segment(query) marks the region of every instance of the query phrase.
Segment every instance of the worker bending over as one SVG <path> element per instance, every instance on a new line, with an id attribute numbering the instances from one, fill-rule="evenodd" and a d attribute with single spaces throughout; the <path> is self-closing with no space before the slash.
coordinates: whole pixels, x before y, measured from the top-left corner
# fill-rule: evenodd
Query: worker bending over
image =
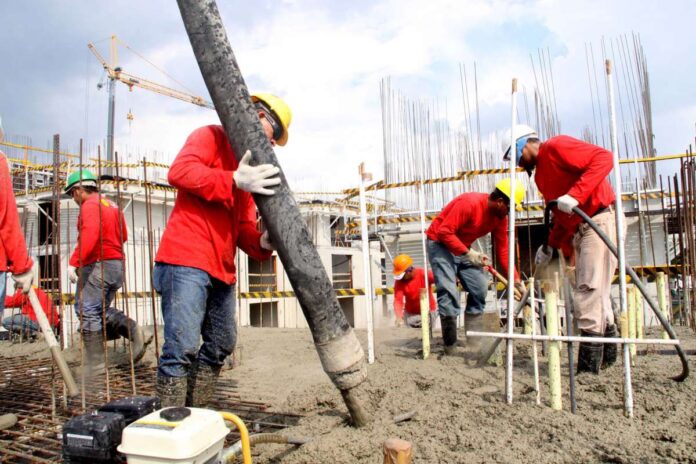
<path id="1" fill-rule="evenodd" d="M 78 240 L 70 260 L 68 272 L 70 280 L 77 285 L 75 296 L 75 312 L 80 322 L 80 331 L 85 349 L 88 372 L 103 367 L 104 347 L 104 330 L 109 340 L 123 337 L 130 340 L 133 358 L 135 362 L 143 356 L 147 342 L 141 329 L 135 321 L 129 318 L 121 311 L 111 307 L 117 292 L 122 286 L 124 269 L 124 252 L 123 245 L 127 240 L 127 229 L 124 215 L 116 204 L 102 195 L 98 190 L 97 179 L 93 173 L 83 168 L 70 174 L 66 183 L 65 190 L 80 207 L 78 219 Z M 101 323 L 104 318 L 106 327 Z M 120 364 L 126 360 L 117 360 Z"/>
<path id="2" fill-rule="evenodd" d="M 394 310 L 397 326 L 405 324 L 410 327 L 420 328 L 422 323 L 421 319 L 420 296 L 420 291 L 426 288 L 425 275 L 424 268 L 414 267 L 412 258 L 408 255 L 402 254 L 395 257 L 393 264 L 393 273 L 395 281 L 394 286 Z M 433 291 L 429 291 L 429 303 L 430 307 L 429 318 L 430 326 L 432 329 L 437 307 L 432 292 Z M 428 272 L 428 286 L 434 285 L 434 278 L 433 273 L 430 269 Z"/>
<path id="3" fill-rule="evenodd" d="M 161 240 L 153 275 L 155 288 L 160 295 L 165 337 L 157 374 L 157 392 L 164 406 L 206 406 L 215 390 L 217 379 L 226 357 L 232 353 L 236 342 L 235 303 L 235 286 L 236 281 L 235 254 L 238 246 L 254 260 L 270 259 L 273 248 L 266 232 L 262 234 L 256 228 L 256 207 L 251 193 L 266 195 L 275 194 L 270 187 L 280 184 L 279 168 L 269 164 L 253 165 L 253 156 L 248 150 L 238 162 L 222 126 L 212 125 L 196 129 L 189 137 L 169 169 L 168 180 L 178 191 L 175 204 Z M 290 108 L 279 98 L 269 94 L 252 95 L 262 127 L 271 144 L 286 145 L 291 116 Z M 198 347 L 202 335 L 203 343 Z"/>
<path id="4" fill-rule="evenodd" d="M 548 264 L 552 258 L 551 249 L 561 249 L 572 244 L 575 255 L 575 287 L 573 293 L 574 315 L 582 337 L 614 337 L 618 334 L 611 305 L 610 291 L 611 281 L 617 266 L 617 260 L 597 234 L 572 211 L 575 206 L 584 211 L 611 240 L 616 244 L 616 227 L 614 206 L 615 194 L 607 178 L 613 167 L 612 153 L 600 147 L 566 136 L 555 136 L 542 143 L 532 127 L 520 125 L 516 129 L 515 153 L 517 164 L 527 170 L 530 175 L 535 170 L 534 180 L 546 202 L 557 200 L 557 207 L 553 212 L 553 225 L 548 238 L 549 249 L 542 245 L 536 253 L 535 262 L 539 266 Z M 617 348 L 615 344 L 580 343 L 577 372 L 599 373 L 600 366 L 605 367 L 615 363 L 617 358 Z M 504 147 L 506 160 L 511 156 L 510 135 Z"/>
<path id="5" fill-rule="evenodd" d="M 16 287 L 16 291 L 13 295 L 4 297 L 4 308 L 20 308 L 20 314 L 15 314 L 2 320 L 2 326 L 10 332 L 17 333 L 21 333 L 28 338 L 32 339 L 41 331 L 33 308 L 29 299 L 28 295 L 22 292 L 20 287 Z M 49 324 L 55 331 L 59 326 L 59 315 L 57 309 L 49 297 L 44 291 L 37 287 L 33 287 L 38 300 L 49 322 Z"/>
<path id="6" fill-rule="evenodd" d="M 6 274 L 11 273 L 14 281 L 23 293 L 29 293 L 34 276 L 33 267 L 33 262 L 28 253 L 24 236 L 20 227 L 18 211 L 13 191 L 12 182 L 7 159 L 2 151 L 0 151 L 0 304 L 4 303 L 7 283 Z M 0 119 L 0 141 L 4 140 L 4 133 Z"/>
<path id="7" fill-rule="evenodd" d="M 457 278 L 467 293 L 467 298 L 465 322 L 467 331 L 480 331 L 483 327 L 483 315 L 488 287 L 488 280 L 483 267 L 491 265 L 490 259 L 484 254 L 471 248 L 473 242 L 491 232 L 499 262 L 506 274 L 508 267 L 508 248 L 507 219 L 509 210 L 511 183 L 508 178 L 496 183 L 496 189 L 491 194 L 479 193 L 466 193 L 457 197 L 446 206 L 432 223 L 426 232 L 428 258 L 433 271 L 437 290 L 437 301 L 441 324 L 445 354 L 454 354 L 456 348 L 457 338 L 456 320 L 460 313 L 460 292 L 457 286 Z M 524 197 L 525 191 L 524 186 L 515 180 L 515 202 L 518 206 Z M 515 285 L 521 286 L 518 273 L 515 269 Z"/>

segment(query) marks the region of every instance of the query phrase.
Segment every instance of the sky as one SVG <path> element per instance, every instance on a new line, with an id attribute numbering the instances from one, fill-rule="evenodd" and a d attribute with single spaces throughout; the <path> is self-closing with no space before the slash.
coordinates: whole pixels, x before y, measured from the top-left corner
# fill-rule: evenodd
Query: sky
<path id="1" fill-rule="evenodd" d="M 548 50 L 552 65 L 559 118 L 564 133 L 579 137 L 583 127 L 593 122 L 584 48 L 590 42 L 598 51 L 601 40 L 639 33 L 645 51 L 650 77 L 656 152 L 661 155 L 683 152 L 693 140 L 696 120 L 696 86 L 692 85 L 696 67 L 691 24 L 696 16 L 696 1 L 680 0 L 658 2 L 643 0 L 584 1 L 520 0 L 377 0 L 373 1 L 259 0 L 252 2 L 228 0 L 218 2 L 232 48 L 250 91 L 273 92 L 286 100 L 294 112 L 288 145 L 275 150 L 294 191 L 333 191 L 358 185 L 358 164 L 364 161 L 376 180 L 382 177 L 382 128 L 379 91 L 380 80 L 390 76 L 392 87 L 413 99 L 446 101 L 450 125 L 460 127 L 464 116 L 458 66 L 477 66 L 482 134 L 503 130 L 510 122 L 510 80 L 517 76 L 522 87 L 534 87 L 530 56 L 540 49 Z M 81 137 L 90 146 L 105 143 L 108 94 L 96 86 L 103 78 L 102 67 L 86 47 L 92 41 L 107 59 L 109 55 L 109 38 L 113 33 L 157 68 L 122 46 L 119 50 L 119 65 L 128 73 L 181 89 L 180 82 L 191 93 L 209 98 L 175 3 L 169 0 L 95 2 L 76 0 L 69 1 L 0 1 L 0 54 L 4 62 L 0 99 L 0 114 L 8 138 L 48 148 L 51 135 L 59 132 L 64 148 L 75 150 Z M 201 125 L 218 123 L 216 112 L 151 92 L 118 84 L 116 99 L 116 147 L 120 152 L 170 163 L 190 132 Z M 670 175 L 678 166 L 674 163 L 661 163 L 658 171 Z M 135 118 L 129 122 L 125 117 L 130 110 Z"/>

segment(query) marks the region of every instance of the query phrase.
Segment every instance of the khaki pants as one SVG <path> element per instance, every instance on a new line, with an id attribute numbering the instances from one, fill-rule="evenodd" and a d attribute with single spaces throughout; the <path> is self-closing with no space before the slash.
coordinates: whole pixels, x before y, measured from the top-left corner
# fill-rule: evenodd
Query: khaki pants
<path id="1" fill-rule="evenodd" d="M 579 329 L 603 335 L 607 326 L 614 324 L 614 316 L 611 305 L 611 282 L 617 267 L 618 261 L 602 240 L 584 221 L 579 227 L 573 239 L 576 259 L 576 286 L 574 290 L 574 315 Z M 613 206 L 606 211 L 591 218 L 616 246 L 616 235 L 615 212 Z"/>

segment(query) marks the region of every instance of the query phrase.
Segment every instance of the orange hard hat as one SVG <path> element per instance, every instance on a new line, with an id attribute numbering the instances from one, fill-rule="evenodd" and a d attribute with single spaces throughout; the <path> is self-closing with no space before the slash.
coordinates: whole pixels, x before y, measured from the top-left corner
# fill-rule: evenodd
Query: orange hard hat
<path id="1" fill-rule="evenodd" d="M 402 279 L 407 269 L 412 266 L 413 262 L 412 258 L 409 255 L 403 254 L 396 256 L 393 262 L 393 269 L 394 279 L 398 280 Z"/>

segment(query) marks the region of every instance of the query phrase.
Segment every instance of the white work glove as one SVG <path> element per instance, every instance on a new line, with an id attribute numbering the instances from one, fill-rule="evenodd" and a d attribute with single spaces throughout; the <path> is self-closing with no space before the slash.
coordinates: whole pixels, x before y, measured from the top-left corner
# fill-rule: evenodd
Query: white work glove
<path id="1" fill-rule="evenodd" d="M 553 256 L 553 249 L 545 245 L 541 245 L 538 249 L 535 256 L 535 264 L 538 266 L 543 266 L 548 264 L 551 260 Z"/>
<path id="2" fill-rule="evenodd" d="M 16 288 L 17 286 L 24 294 L 28 293 L 31 288 L 31 285 L 33 281 L 34 273 L 32 269 L 31 269 L 26 272 L 21 274 L 13 274 L 12 278 L 16 284 Z"/>
<path id="3" fill-rule="evenodd" d="M 279 168 L 270 164 L 264 164 L 256 166 L 249 165 L 251 158 L 251 152 L 247 150 L 240 162 L 237 169 L 233 174 L 234 181 L 238 188 L 247 192 L 268 195 L 273 195 L 275 192 L 271 189 L 265 188 L 280 184 L 281 180 L 278 174 L 280 170 Z"/>
<path id="4" fill-rule="evenodd" d="M 272 243 L 270 239 L 269 233 L 266 229 L 266 231 L 264 231 L 260 238 L 260 244 L 261 248 L 271 251 L 276 250 L 275 246 Z"/>
<path id="5" fill-rule="evenodd" d="M 73 266 L 69 265 L 68 268 L 68 274 L 69 280 L 73 283 L 77 283 L 78 279 L 77 268 Z"/>
<path id="6" fill-rule="evenodd" d="M 557 199 L 557 206 L 559 210 L 565 213 L 569 214 L 573 214 L 573 208 L 578 206 L 579 202 L 574 198 L 567 194 L 562 196 Z"/>
<path id="7" fill-rule="evenodd" d="M 486 255 L 475 250 L 471 249 L 464 255 L 467 256 L 470 262 L 475 265 L 481 267 L 485 266 L 489 264 L 490 260 L 487 255 Z"/>

